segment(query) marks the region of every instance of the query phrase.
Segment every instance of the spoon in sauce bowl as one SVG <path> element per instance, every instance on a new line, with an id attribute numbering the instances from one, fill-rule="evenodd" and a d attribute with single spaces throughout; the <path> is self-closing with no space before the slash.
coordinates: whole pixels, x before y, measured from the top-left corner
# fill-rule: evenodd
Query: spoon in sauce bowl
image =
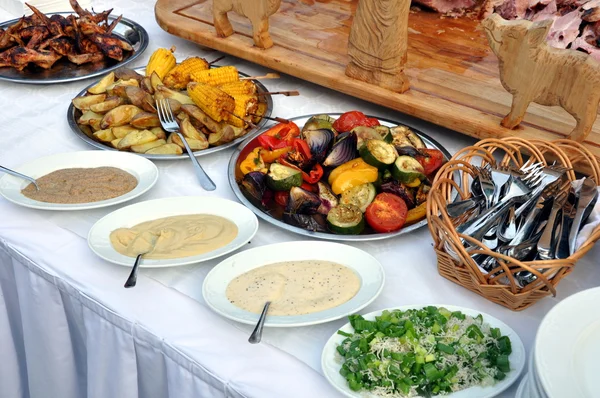
<path id="1" fill-rule="evenodd" d="M 131 272 L 127 280 L 124 285 L 125 289 L 126 288 L 136 287 L 137 277 L 137 273 L 138 267 L 141 261 L 142 256 L 152 251 L 155 247 L 158 236 L 150 233 L 151 232 L 144 232 L 132 242 L 132 246 L 137 248 L 137 252 L 139 253 L 136 258 Z"/>
<path id="2" fill-rule="evenodd" d="M 263 328 L 266 317 L 271 301 L 267 301 L 263 309 L 259 319 L 256 326 L 248 340 L 248 342 L 252 344 L 256 344 L 261 341 Z"/>
<path id="3" fill-rule="evenodd" d="M 33 178 L 17 172 L 2 166 L 0 166 L 0 171 L 2 171 L 6 173 L 26 180 L 31 182 L 36 188 L 39 192 L 39 187 L 37 184 L 35 179 Z"/>

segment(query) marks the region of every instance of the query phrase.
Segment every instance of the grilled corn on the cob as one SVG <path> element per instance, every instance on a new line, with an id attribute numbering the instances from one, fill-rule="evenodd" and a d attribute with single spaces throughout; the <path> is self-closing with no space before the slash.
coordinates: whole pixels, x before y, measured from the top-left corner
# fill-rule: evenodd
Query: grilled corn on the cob
<path id="1" fill-rule="evenodd" d="M 191 78 L 192 81 L 211 85 L 212 86 L 219 86 L 228 83 L 235 82 L 239 80 L 239 75 L 236 67 L 232 66 L 226 66 L 222 67 L 199 71 L 192 73 Z"/>
<path id="2" fill-rule="evenodd" d="M 219 87 L 221 90 L 233 96 L 242 95 L 252 95 L 256 93 L 256 85 L 250 80 L 240 80 L 238 81 L 224 84 Z"/>
<path id="3" fill-rule="evenodd" d="M 232 125 L 236 127 L 244 127 L 246 123 L 242 120 L 250 113 L 254 113 L 257 109 L 258 105 L 258 101 L 256 96 L 244 95 L 234 96 L 235 103 L 235 107 L 233 113 L 228 115 L 227 123 Z"/>
<path id="4" fill-rule="evenodd" d="M 176 66 L 176 60 L 173 54 L 175 48 L 174 46 L 169 50 L 164 48 L 160 48 L 155 51 L 151 56 L 149 60 L 148 64 L 146 68 L 146 76 L 151 76 L 153 72 L 156 72 L 159 77 L 162 80 L 168 72 Z"/>
<path id="5" fill-rule="evenodd" d="M 185 60 L 176 66 L 167 73 L 163 80 L 163 82 L 167 87 L 180 90 L 185 89 L 190 81 L 192 73 L 203 70 L 207 70 L 209 66 L 208 62 L 202 58 L 197 57 L 193 57 Z"/>
<path id="6" fill-rule="evenodd" d="M 230 114 L 235 110 L 235 101 L 233 97 L 215 87 L 205 84 L 191 82 L 187 87 L 189 96 L 191 97 L 194 103 L 212 119 L 218 122 L 229 119 Z"/>

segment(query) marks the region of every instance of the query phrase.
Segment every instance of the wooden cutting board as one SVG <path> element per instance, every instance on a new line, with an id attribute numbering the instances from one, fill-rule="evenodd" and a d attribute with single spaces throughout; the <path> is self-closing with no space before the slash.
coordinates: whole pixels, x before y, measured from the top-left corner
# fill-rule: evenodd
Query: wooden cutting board
<path id="1" fill-rule="evenodd" d="M 253 47 L 250 21 L 231 12 L 229 16 L 236 33 L 228 38 L 217 38 L 212 22 L 212 0 L 158 0 L 155 9 L 157 22 L 167 32 L 203 45 L 344 93 L 382 105 L 478 138 L 500 137 L 514 135 L 528 139 L 564 139 L 575 125 L 574 119 L 561 108 L 531 104 L 524 120 L 516 130 L 509 130 L 500 126 L 500 121 L 510 110 L 511 95 L 500 85 L 497 57 L 492 53 L 477 20 L 468 17 L 446 18 L 429 11 L 411 11 L 409 18 L 408 59 L 406 70 L 411 88 L 407 93 L 399 94 L 346 76 L 348 35 L 358 0 L 283 0 L 279 11 L 270 18 L 270 34 L 276 46 L 266 50 Z M 584 145 L 600 158 L 600 117 Z"/>

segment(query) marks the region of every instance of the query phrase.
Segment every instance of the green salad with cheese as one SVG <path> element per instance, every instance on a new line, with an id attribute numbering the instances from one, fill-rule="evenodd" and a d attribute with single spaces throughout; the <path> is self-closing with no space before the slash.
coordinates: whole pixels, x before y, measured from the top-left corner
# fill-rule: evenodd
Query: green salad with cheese
<path id="1" fill-rule="evenodd" d="M 350 389 L 354 391 L 364 391 L 376 396 L 389 397 L 425 397 L 448 394 L 474 386 L 490 386 L 503 379 L 510 370 L 511 341 L 496 328 L 491 328 L 480 315 L 473 317 L 458 311 L 452 312 L 442 307 L 429 306 L 422 309 L 385 311 L 373 321 L 365 320 L 360 314 L 348 317 L 355 333 L 337 332 L 346 337 L 337 347 L 337 351 L 342 358 L 340 373 L 346 380 Z"/>

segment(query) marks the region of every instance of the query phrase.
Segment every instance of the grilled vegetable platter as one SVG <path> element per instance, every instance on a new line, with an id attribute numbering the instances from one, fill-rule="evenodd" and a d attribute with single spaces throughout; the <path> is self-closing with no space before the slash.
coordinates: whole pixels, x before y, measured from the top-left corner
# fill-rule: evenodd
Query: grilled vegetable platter
<path id="1" fill-rule="evenodd" d="M 44 14 L 33 6 L 28 4 L 34 14 L 0 24 L 0 79 L 20 83 L 47 84 L 74 81 L 101 75 L 120 67 L 136 59 L 146 48 L 149 40 L 147 32 L 138 24 L 121 16 L 110 15 L 112 10 L 97 13 L 82 8 L 75 0 L 69 1 L 75 13 L 64 13 Z"/>
<path id="2" fill-rule="evenodd" d="M 99 81 L 83 90 L 72 100 L 67 117 L 72 130 L 81 138 L 97 148 L 108 150 L 130 151 L 151 159 L 165 160 L 186 158 L 184 144 L 176 134 L 170 134 L 162 129 L 154 103 L 160 99 L 167 99 L 185 137 L 195 156 L 205 155 L 228 148 L 241 142 L 248 133 L 260 129 L 272 111 L 272 100 L 265 87 L 256 80 L 243 79 L 243 75 L 233 66 L 211 68 L 205 59 L 198 57 L 190 57 L 177 64 L 173 49 L 162 48 L 155 51 L 150 58 L 146 68 L 133 70 L 122 68 L 108 74 Z"/>
<path id="3" fill-rule="evenodd" d="M 384 239 L 408 232 L 426 224 L 425 214 L 427 197 L 433 177 L 439 168 L 451 155 L 436 142 L 413 128 L 384 119 L 368 117 L 357 110 L 342 114 L 312 115 L 290 119 L 289 123 L 281 123 L 271 127 L 257 136 L 247 140 L 233 155 L 229 167 L 230 183 L 239 200 L 251 208 L 260 217 L 273 224 L 296 233 L 325 239 L 352 241 Z"/>

